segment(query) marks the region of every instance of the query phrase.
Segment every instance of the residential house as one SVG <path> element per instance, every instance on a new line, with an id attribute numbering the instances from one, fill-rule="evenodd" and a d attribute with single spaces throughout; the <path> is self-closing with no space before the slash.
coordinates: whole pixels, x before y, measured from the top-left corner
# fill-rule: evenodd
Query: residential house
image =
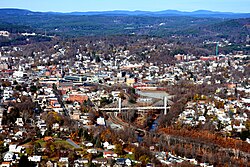
<path id="1" fill-rule="evenodd" d="M 7 162 L 12 162 L 15 158 L 15 154 L 12 152 L 9 151 L 5 153 L 3 157 L 3 160 Z"/>
<path id="2" fill-rule="evenodd" d="M 49 160 L 46 164 L 47 167 L 54 167 L 53 163 L 50 161 Z"/>
<path id="3" fill-rule="evenodd" d="M 11 167 L 11 162 L 2 162 L 0 165 L 0 167 Z"/>
<path id="4" fill-rule="evenodd" d="M 87 152 L 93 154 L 97 154 L 98 150 L 97 152 L 97 149 L 93 149 L 95 148 L 91 149 L 87 149 Z"/>
<path id="5" fill-rule="evenodd" d="M 24 153 L 25 149 L 23 146 L 19 146 L 15 144 L 10 144 L 9 147 L 9 152 L 16 153 Z"/>
<path id="6" fill-rule="evenodd" d="M 42 158 L 42 156 L 32 155 L 34 156 L 29 156 L 28 159 L 29 161 L 37 163 L 41 162 Z"/>
<path id="7" fill-rule="evenodd" d="M 93 147 L 93 143 L 86 141 L 82 143 L 87 147 Z"/>
<path id="8" fill-rule="evenodd" d="M 112 158 L 112 159 L 117 157 L 118 155 L 112 151 L 104 151 L 103 153 L 103 157 L 106 158 Z"/>
<path id="9" fill-rule="evenodd" d="M 119 166 L 132 166 L 132 161 L 130 159 L 122 158 L 117 158 L 116 160 L 116 164 Z"/>
<path id="10" fill-rule="evenodd" d="M 107 145 L 107 150 L 113 150 L 117 147 L 114 145 L 109 145 L 108 147 Z"/>
<path id="11" fill-rule="evenodd" d="M 103 147 L 106 148 L 110 145 L 107 141 L 103 143 Z"/>
<path id="12" fill-rule="evenodd" d="M 52 129 L 54 130 L 58 130 L 60 127 L 61 126 L 57 123 L 55 123 L 54 125 L 53 123 Z"/>
<path id="13" fill-rule="evenodd" d="M 78 159 L 74 161 L 74 167 L 81 167 L 87 165 L 89 162 L 89 160 L 85 158 L 86 159 Z"/>
<path id="14" fill-rule="evenodd" d="M 105 165 L 109 162 L 108 161 L 106 158 L 97 158 L 95 159 L 94 160 L 93 158 L 92 163 L 96 164 L 100 164 Z"/>
<path id="15" fill-rule="evenodd" d="M 22 118 L 17 118 L 16 122 L 14 123 L 18 126 L 22 126 L 21 127 L 25 124 L 24 123 Z"/>
<path id="16" fill-rule="evenodd" d="M 58 164 L 58 166 L 63 165 L 61 166 L 68 167 L 69 166 L 69 162 L 68 157 L 60 157 Z"/>

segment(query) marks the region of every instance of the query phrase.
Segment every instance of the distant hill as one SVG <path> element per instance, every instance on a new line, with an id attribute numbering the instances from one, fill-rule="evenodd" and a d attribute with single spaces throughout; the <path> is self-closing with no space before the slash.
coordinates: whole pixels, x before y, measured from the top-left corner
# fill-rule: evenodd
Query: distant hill
<path id="1" fill-rule="evenodd" d="M 182 12 L 175 10 L 169 10 L 156 12 L 134 11 L 118 11 L 96 12 L 76 12 L 70 13 L 42 12 L 33 12 L 28 10 L 14 9 L 0 9 L 0 30 L 6 30 L 11 29 L 11 32 L 16 32 L 32 30 L 42 33 L 46 32 L 51 35 L 57 35 L 67 37 L 92 36 L 123 35 L 145 35 L 165 37 L 169 37 L 176 35 L 182 39 L 186 38 L 189 41 L 191 37 L 198 39 L 205 39 L 224 38 L 233 39 L 237 41 L 243 41 L 249 33 L 250 14 L 230 13 L 215 12 L 203 10 L 192 12 Z M 249 18 L 244 18 L 248 16 Z"/>
<path id="2" fill-rule="evenodd" d="M 192 12 L 184 12 L 176 10 L 166 10 L 164 11 L 151 12 L 147 11 L 112 11 L 94 12 L 76 12 L 68 13 L 66 14 L 77 15 L 103 15 L 120 16 L 124 15 L 131 16 L 154 16 L 158 17 L 171 16 L 185 16 L 200 17 L 204 17 L 223 18 L 246 18 L 250 17 L 250 13 L 240 13 L 222 12 L 216 12 L 205 10 L 200 10 Z"/>
<path id="3" fill-rule="evenodd" d="M 0 14 L 11 15 L 45 15 L 49 14 L 60 15 L 90 15 L 88 16 L 94 15 L 115 16 L 152 16 L 156 17 L 175 16 L 185 16 L 200 17 L 227 18 L 246 18 L 250 17 L 250 13 L 242 13 L 222 12 L 218 12 L 206 10 L 199 10 L 192 12 L 186 12 L 175 10 L 169 10 L 150 12 L 152 11 L 139 11 L 141 10 L 133 11 L 120 10 L 110 11 L 101 11 L 81 12 L 62 13 L 58 12 L 33 12 L 28 10 L 18 9 L 0 9 Z"/>
<path id="4" fill-rule="evenodd" d="M 208 39 L 213 40 L 227 39 L 228 40 L 232 42 L 238 43 L 242 43 L 246 42 L 246 38 L 250 33 L 250 18 L 242 18 L 240 19 L 234 19 L 226 20 L 219 22 L 211 24 L 198 26 L 196 27 L 190 27 L 186 29 L 176 31 L 175 34 L 179 36 L 188 36 L 193 39 L 195 38 L 201 42 Z"/>
<path id="5" fill-rule="evenodd" d="M 18 16 L 33 15 L 46 15 L 46 13 L 40 12 L 35 12 L 27 10 L 21 9 L 14 9 L 10 8 L 8 9 L 0 9 L 0 15 L 7 15 Z"/>

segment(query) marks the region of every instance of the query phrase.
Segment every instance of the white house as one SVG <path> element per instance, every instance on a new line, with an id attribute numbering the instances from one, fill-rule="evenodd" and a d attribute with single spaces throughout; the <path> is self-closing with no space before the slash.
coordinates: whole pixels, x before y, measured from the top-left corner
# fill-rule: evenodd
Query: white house
<path id="1" fill-rule="evenodd" d="M 23 137 L 23 132 L 21 131 L 17 131 L 19 132 L 15 133 L 14 137 L 11 137 L 16 140 L 18 139 L 22 139 Z"/>
<path id="2" fill-rule="evenodd" d="M 88 164 L 89 160 L 87 159 L 78 159 L 74 161 L 74 167 L 80 167 L 85 164 Z"/>
<path id="3" fill-rule="evenodd" d="M 53 167 L 54 166 L 52 162 L 50 161 L 49 160 L 46 164 L 47 167 Z"/>
<path id="4" fill-rule="evenodd" d="M 3 99 L 5 100 L 9 98 L 10 98 L 13 93 L 13 90 L 6 88 L 3 93 Z"/>
<path id="5" fill-rule="evenodd" d="M 199 116 L 198 120 L 202 122 L 205 122 L 206 120 L 207 119 L 203 116 Z"/>
<path id="6" fill-rule="evenodd" d="M 59 162 L 67 162 L 65 163 L 69 162 L 69 158 L 67 157 L 60 157 Z"/>
<path id="7" fill-rule="evenodd" d="M 107 164 L 107 159 L 103 158 L 95 158 L 97 159 L 93 159 L 92 162 L 92 163 L 97 164 Z"/>
<path id="8" fill-rule="evenodd" d="M 97 150 L 95 149 L 87 149 L 87 152 L 92 154 L 96 154 L 97 152 Z"/>
<path id="9" fill-rule="evenodd" d="M 33 156 L 29 156 L 28 159 L 29 161 L 36 162 L 40 162 L 42 157 L 40 156 L 35 155 Z"/>
<path id="10" fill-rule="evenodd" d="M 0 31 L 0 36 L 7 37 L 11 36 L 10 35 L 10 32 L 6 31 Z"/>
<path id="11" fill-rule="evenodd" d="M 125 162 L 125 163 L 127 166 L 131 166 L 132 165 L 132 161 L 130 159 L 126 159 Z"/>
<path id="12" fill-rule="evenodd" d="M 17 126 L 21 126 L 21 128 L 24 124 L 23 119 L 21 118 L 17 118 L 16 122 L 15 122 Z"/>
<path id="13" fill-rule="evenodd" d="M 60 157 L 59 162 L 64 164 L 65 167 L 68 167 L 69 166 L 68 162 L 69 163 L 68 157 Z"/>
<path id="14" fill-rule="evenodd" d="M 105 119 L 103 117 L 99 117 L 98 119 L 97 117 L 97 124 L 103 126 L 105 126 Z"/>
<path id="15" fill-rule="evenodd" d="M 103 157 L 106 158 L 116 158 L 118 155 L 112 151 L 104 151 L 103 153 Z"/>
<path id="16" fill-rule="evenodd" d="M 24 76 L 24 72 L 22 71 L 14 71 L 13 76 L 15 78 L 20 78 Z"/>
<path id="17" fill-rule="evenodd" d="M 233 129 L 236 129 L 237 132 L 240 132 L 244 129 L 246 129 L 245 124 L 244 126 L 241 122 L 240 125 L 233 125 Z"/>
<path id="18" fill-rule="evenodd" d="M 12 145 L 9 145 L 9 152 L 16 153 L 22 153 L 24 149 L 25 150 L 26 149 L 22 146 L 18 146 L 14 144 L 10 144 Z"/>
<path id="19" fill-rule="evenodd" d="M 9 152 L 6 153 L 3 158 L 5 160 L 3 161 L 9 162 L 13 161 L 15 157 L 14 158 L 14 153 L 9 151 Z"/>
<path id="20" fill-rule="evenodd" d="M 111 145 L 107 146 L 108 151 L 109 150 L 112 150 L 116 148 L 116 146 L 114 145 Z"/>
<path id="21" fill-rule="evenodd" d="M 52 129 L 57 130 L 61 127 L 58 125 L 60 124 L 57 123 L 53 124 L 53 125 Z"/>
<path id="22" fill-rule="evenodd" d="M 104 142 L 103 145 L 104 148 L 107 148 L 110 144 L 108 142 Z"/>
<path id="23" fill-rule="evenodd" d="M 92 147 L 93 145 L 93 143 L 89 142 L 88 142 L 84 145 L 87 147 Z"/>

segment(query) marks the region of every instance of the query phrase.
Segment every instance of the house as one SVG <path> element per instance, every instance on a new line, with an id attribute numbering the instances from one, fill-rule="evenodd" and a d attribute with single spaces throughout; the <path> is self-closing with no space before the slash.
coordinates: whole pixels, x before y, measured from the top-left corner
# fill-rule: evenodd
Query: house
<path id="1" fill-rule="evenodd" d="M 103 145 L 104 148 L 106 148 L 110 145 L 109 144 L 108 142 L 104 142 Z"/>
<path id="2" fill-rule="evenodd" d="M 66 167 L 70 166 L 69 165 L 69 162 L 68 157 L 60 157 L 59 162 L 59 164 L 61 164 Z"/>
<path id="3" fill-rule="evenodd" d="M 58 166 L 58 162 L 53 162 L 53 163 L 50 161 L 47 162 L 51 162 L 47 164 L 46 162 L 46 167 L 57 167 Z M 61 166 L 59 164 L 60 167 L 62 166 L 65 167 L 67 166 L 63 166 L 63 163 Z"/>
<path id="4" fill-rule="evenodd" d="M 15 158 L 15 156 L 13 152 L 12 152 L 9 151 L 5 153 L 3 159 L 5 160 L 3 161 L 9 162 L 13 161 Z"/>
<path id="5" fill-rule="evenodd" d="M 17 145 L 11 144 L 9 146 L 9 151 L 11 152 L 15 152 L 16 150 Z"/>
<path id="6" fill-rule="evenodd" d="M 240 132 L 244 129 L 246 129 L 245 124 L 244 126 L 241 122 L 240 125 L 233 125 L 233 129 L 234 129 L 238 132 Z"/>
<path id="7" fill-rule="evenodd" d="M 52 162 L 50 161 L 49 160 L 46 164 L 47 167 L 53 167 L 54 166 Z"/>
<path id="8" fill-rule="evenodd" d="M 42 156 L 32 155 L 34 156 L 29 156 L 28 159 L 29 161 L 36 162 L 41 162 Z"/>
<path id="9" fill-rule="evenodd" d="M 97 164 L 103 164 L 104 165 L 108 163 L 106 162 L 108 162 L 106 158 L 95 158 L 97 159 L 93 159 L 92 162 L 92 163 Z"/>
<path id="10" fill-rule="evenodd" d="M 117 147 L 114 145 L 109 145 L 108 147 L 107 145 L 107 150 L 113 150 Z"/>
<path id="11" fill-rule="evenodd" d="M 122 166 L 132 166 L 132 161 L 130 159 L 122 158 L 117 158 L 116 163 L 117 165 Z"/>
<path id="12" fill-rule="evenodd" d="M 198 120 L 202 122 L 205 122 L 206 120 L 207 119 L 203 116 L 199 116 Z"/>
<path id="13" fill-rule="evenodd" d="M 47 130 L 47 126 L 44 120 L 40 120 L 37 122 L 37 126 L 40 130 L 42 134 L 43 136 L 46 130 Z"/>
<path id="14" fill-rule="evenodd" d="M 118 100 L 119 98 L 119 96 L 121 92 L 119 91 L 112 91 L 111 93 L 114 98 L 114 99 Z"/>
<path id="15" fill-rule="evenodd" d="M 9 152 L 16 153 L 24 153 L 25 149 L 23 146 L 18 146 L 14 144 L 10 144 L 12 145 L 9 145 Z"/>
<path id="16" fill-rule="evenodd" d="M 93 145 L 93 143 L 86 141 L 82 143 L 87 147 L 92 147 Z"/>
<path id="17" fill-rule="evenodd" d="M 97 125 L 105 126 L 105 119 L 103 117 L 99 117 L 98 119 L 97 117 Z"/>
<path id="18" fill-rule="evenodd" d="M 106 158 L 116 158 L 118 155 L 112 151 L 104 151 L 103 153 L 103 157 Z"/>
<path id="19" fill-rule="evenodd" d="M 89 160 L 85 158 L 86 159 L 78 159 L 74 161 L 74 167 L 80 167 L 85 165 L 89 163 Z"/>
<path id="20" fill-rule="evenodd" d="M 14 123 L 18 126 L 22 126 L 21 127 L 25 124 L 24 123 L 22 118 L 17 118 L 16 122 Z"/>
<path id="21" fill-rule="evenodd" d="M 89 124 L 90 122 L 91 124 L 91 120 L 89 120 L 89 116 L 87 115 L 81 115 L 80 117 L 80 121 L 85 125 Z"/>
<path id="22" fill-rule="evenodd" d="M 0 36 L 7 37 L 11 36 L 10 35 L 10 32 L 6 31 L 0 31 Z"/>
<path id="23" fill-rule="evenodd" d="M 56 124 L 53 124 L 52 129 L 54 130 L 58 130 L 60 127 L 58 123 L 54 123 Z"/>
<path id="24" fill-rule="evenodd" d="M 46 136 L 42 139 L 46 142 L 49 141 L 53 141 L 54 140 L 53 137 L 49 136 Z"/>
<path id="25" fill-rule="evenodd" d="M 155 157 L 159 160 L 166 160 L 167 156 L 166 152 L 156 152 Z"/>
<path id="26" fill-rule="evenodd" d="M 96 154 L 97 152 L 97 150 L 95 149 L 87 149 L 87 152 L 92 154 Z"/>
<path id="27" fill-rule="evenodd" d="M 9 98 L 10 98 L 13 93 L 13 89 L 12 91 L 10 87 L 9 90 L 7 87 L 5 90 L 4 88 L 3 96 L 3 100 L 5 100 Z"/>
<path id="28" fill-rule="evenodd" d="M 188 161 L 192 164 L 197 165 L 198 163 L 198 161 L 194 159 L 187 159 L 187 161 Z"/>
<path id="29" fill-rule="evenodd" d="M 17 132 L 16 132 L 13 138 L 15 138 L 17 140 L 18 139 L 22 139 L 23 137 L 23 131 L 19 131 Z"/>
<path id="30" fill-rule="evenodd" d="M 2 162 L 0 166 L 1 167 L 11 167 L 11 162 Z"/>

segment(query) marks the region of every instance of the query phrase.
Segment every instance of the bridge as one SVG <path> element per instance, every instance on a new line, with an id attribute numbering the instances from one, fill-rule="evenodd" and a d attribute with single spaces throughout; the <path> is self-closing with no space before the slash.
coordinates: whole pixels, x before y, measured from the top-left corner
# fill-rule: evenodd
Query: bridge
<path id="1" fill-rule="evenodd" d="M 170 108 L 167 103 L 167 97 L 164 97 L 164 106 L 153 106 L 137 107 L 122 107 L 122 101 L 120 97 L 119 100 L 118 107 L 114 107 L 112 109 L 111 107 L 105 108 L 100 108 L 97 110 L 103 111 L 118 112 L 120 112 L 128 110 L 164 110 L 164 114 L 166 115 L 167 113 L 167 109 L 169 109 Z"/>
<path id="2" fill-rule="evenodd" d="M 118 111 L 122 110 L 120 111 L 127 110 L 164 110 L 165 108 L 168 109 L 171 107 L 159 107 L 149 106 L 147 107 L 131 107 L 117 108 L 99 108 L 100 111 Z"/>

